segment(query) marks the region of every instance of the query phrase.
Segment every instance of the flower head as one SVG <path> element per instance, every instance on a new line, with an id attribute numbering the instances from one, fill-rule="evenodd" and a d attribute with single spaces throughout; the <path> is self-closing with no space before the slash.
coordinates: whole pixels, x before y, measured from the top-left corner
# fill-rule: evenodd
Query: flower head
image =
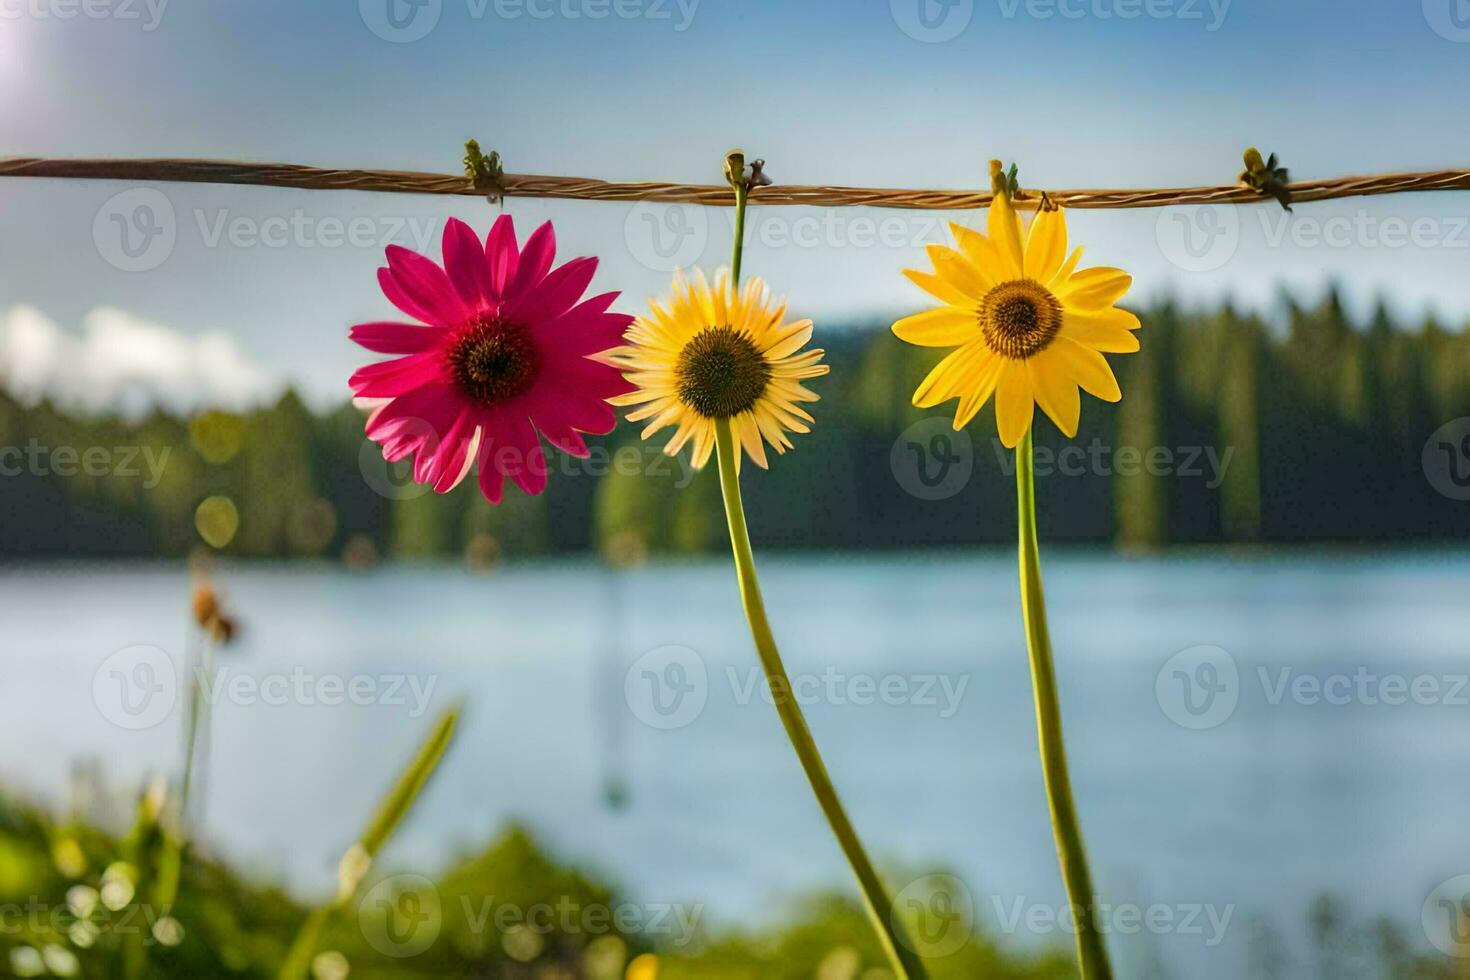
<path id="1" fill-rule="evenodd" d="M 915 390 L 913 404 L 926 409 L 952 398 L 960 398 L 953 426 L 958 430 L 969 422 L 994 392 L 998 430 L 1006 447 L 1016 446 L 1030 427 L 1037 404 L 1069 438 L 1076 435 L 1080 413 L 1079 387 L 1106 401 L 1119 401 L 1122 393 L 1103 354 L 1138 351 L 1138 317 L 1114 305 L 1130 287 L 1131 277 L 1119 269 L 1100 267 L 1078 270 L 1081 247 L 1069 254 L 1064 214 L 1059 207 L 1043 208 L 1025 230 L 999 182 L 988 218 L 988 235 L 951 223 L 958 250 L 935 244 L 927 248 L 935 272 L 904 270 L 907 277 L 946 305 L 898 320 L 892 328 L 897 337 L 918 346 L 958 348 L 943 358 Z"/>
<path id="2" fill-rule="evenodd" d="M 610 399 L 614 405 L 641 406 L 626 416 L 629 421 L 650 420 L 642 433 L 644 440 L 671 424 L 676 429 L 663 451 L 671 457 L 692 441 L 694 466 L 703 467 L 714 449 L 716 420 L 727 418 L 744 451 L 758 466 L 767 467 L 766 442 L 780 454 L 792 447 L 787 432 L 808 432 L 812 418 L 799 404 L 819 400 L 801 381 L 829 373 L 820 348 L 802 352 L 813 331 L 811 320 L 785 321 L 786 304 L 771 297 L 762 281 L 751 277 L 737 293 L 727 269 L 717 271 L 713 287 L 698 270 L 692 281 L 677 272 L 669 300 L 651 301 L 649 313 L 637 319 L 627 333 L 627 345 L 610 353 L 608 361 L 621 367 L 636 390 Z"/>
<path id="3" fill-rule="evenodd" d="M 390 462 L 414 456 L 413 478 L 442 494 L 460 483 L 477 462 L 481 492 L 494 504 L 501 500 L 504 477 L 509 477 L 529 495 L 545 489 L 547 468 L 540 437 L 575 457 L 590 454 L 580 433 L 609 433 L 617 420 L 606 399 L 631 390 L 615 368 L 592 358 L 618 343 L 632 317 L 607 312 L 618 293 L 610 291 L 579 303 L 596 270 L 596 258 L 576 258 L 554 269 L 555 237 L 550 221 L 540 226 L 518 247 L 510 215 L 498 218 L 483 245 L 466 223 L 451 218 L 443 235 L 444 267 L 410 250 L 390 245 L 378 280 L 388 301 L 419 323 L 375 322 L 353 326 L 350 338 L 369 350 L 398 357 L 358 369 L 349 382 L 356 396 L 374 408 L 365 428 Z"/>

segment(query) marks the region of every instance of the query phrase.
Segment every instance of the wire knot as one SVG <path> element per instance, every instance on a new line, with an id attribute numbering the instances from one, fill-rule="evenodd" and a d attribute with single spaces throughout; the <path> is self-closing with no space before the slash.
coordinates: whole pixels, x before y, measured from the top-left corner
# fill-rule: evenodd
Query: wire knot
<path id="1" fill-rule="evenodd" d="M 1245 168 L 1237 178 L 1241 183 L 1264 195 L 1272 196 L 1288 212 L 1292 212 L 1288 169 L 1277 165 L 1277 155 L 1273 152 L 1264 162 L 1259 150 L 1253 146 L 1245 150 L 1243 157 Z"/>
<path id="2" fill-rule="evenodd" d="M 727 154 L 724 166 L 724 177 L 733 189 L 748 191 L 756 187 L 772 185 L 772 180 L 764 171 L 764 160 L 758 159 L 746 164 L 743 151 L 735 148 Z"/>
<path id="3" fill-rule="evenodd" d="M 1004 195 L 1014 200 L 1019 196 L 1018 169 L 1017 165 L 1013 162 L 1008 170 L 1003 169 L 1002 161 L 992 159 L 989 164 L 992 193 L 997 196 Z"/>
<path id="4" fill-rule="evenodd" d="M 466 175 L 475 190 L 486 193 L 487 199 L 492 204 L 500 203 L 504 195 L 504 172 L 499 151 L 492 150 L 487 156 L 483 153 L 476 139 L 466 140 L 464 161 Z"/>

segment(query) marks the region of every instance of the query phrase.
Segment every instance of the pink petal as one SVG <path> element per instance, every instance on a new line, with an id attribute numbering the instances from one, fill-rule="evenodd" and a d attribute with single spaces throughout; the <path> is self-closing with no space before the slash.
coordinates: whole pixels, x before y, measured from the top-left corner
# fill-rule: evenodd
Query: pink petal
<path id="1" fill-rule="evenodd" d="M 387 321 L 378 321 L 358 324 L 351 327 L 349 335 L 351 340 L 371 351 L 386 354 L 410 354 L 423 352 L 438 344 L 444 337 L 444 329 Z"/>
<path id="2" fill-rule="evenodd" d="M 444 270 L 426 257 L 397 245 L 389 245 L 385 250 L 392 277 L 415 304 L 434 315 L 434 323 L 452 325 L 464 322 L 471 316 Z"/>
<path id="3" fill-rule="evenodd" d="M 443 360 L 437 350 L 361 367 L 349 378 L 349 385 L 358 397 L 393 397 L 400 396 L 423 386 L 443 380 Z"/>
<path id="4" fill-rule="evenodd" d="M 422 387 L 396 399 L 377 411 L 368 421 L 366 430 L 368 437 L 376 441 L 384 439 L 397 439 L 409 436 L 421 442 L 430 435 L 446 433 L 465 405 L 453 388 L 435 385 Z"/>
<path id="5" fill-rule="evenodd" d="M 510 215 L 506 214 L 498 218 L 487 235 L 486 252 L 491 288 L 491 300 L 498 303 L 504 299 L 509 285 L 515 276 L 519 259 L 519 249 L 516 241 L 513 221 Z"/>
<path id="6" fill-rule="evenodd" d="M 487 419 L 481 423 L 484 433 L 477 453 L 478 481 L 482 494 L 491 504 L 498 504 L 502 501 L 503 475 L 495 464 L 494 457 L 495 451 L 502 443 L 501 425 Z"/>
<path id="7" fill-rule="evenodd" d="M 514 447 L 515 453 L 509 457 L 506 473 L 526 494 L 534 496 L 542 493 L 546 489 L 548 469 L 544 449 L 533 425 L 525 414 L 509 415 L 505 429 L 507 445 Z"/>
<path id="8" fill-rule="evenodd" d="M 555 236 L 552 223 L 548 221 L 537 228 L 528 239 L 521 252 L 514 280 L 508 290 L 502 295 L 502 299 L 513 303 L 517 302 L 545 277 L 554 260 L 555 252 Z"/>
<path id="9" fill-rule="evenodd" d="M 438 318 L 431 309 L 421 306 L 399 284 L 388 267 L 378 268 L 378 281 L 385 296 L 394 306 L 407 315 L 423 323 L 439 326 L 449 325 Z"/>
<path id="10" fill-rule="evenodd" d="M 539 431 L 553 446 L 575 457 L 585 458 L 591 455 L 583 439 L 575 430 L 579 416 L 574 405 L 566 400 L 554 397 L 536 400 L 530 409 L 531 419 Z"/>
<path id="11" fill-rule="evenodd" d="M 445 225 L 442 244 L 446 272 L 464 305 L 472 312 L 476 312 L 492 303 L 490 275 L 484 246 L 470 226 L 456 218 L 451 218 Z"/>
<path id="12" fill-rule="evenodd" d="M 514 310 L 508 311 L 507 315 L 513 313 L 526 323 L 536 323 L 558 317 L 565 313 L 580 299 L 594 276 L 598 263 L 597 258 L 585 257 L 571 260 L 551 272 L 537 285 L 520 298 Z"/>
<path id="13" fill-rule="evenodd" d="M 436 492 L 443 493 L 453 488 L 462 474 L 466 457 L 470 448 L 475 428 L 473 410 L 464 409 L 436 446 L 421 451 L 415 463 L 414 478 L 416 482 L 432 485 Z"/>

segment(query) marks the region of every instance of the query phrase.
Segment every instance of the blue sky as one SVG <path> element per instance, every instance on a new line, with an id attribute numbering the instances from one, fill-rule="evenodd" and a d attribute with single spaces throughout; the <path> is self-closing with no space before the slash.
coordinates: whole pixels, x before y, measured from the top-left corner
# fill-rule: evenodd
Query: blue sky
<path id="1" fill-rule="evenodd" d="M 803 3 L 702 0 L 407 0 L 396 0 L 395 30 L 385 0 L 188 4 L 158 0 L 0 0 L 0 126 L 6 154 L 195 156 L 454 171 L 466 136 L 501 150 L 510 171 L 716 183 L 723 152 L 736 144 L 765 159 L 777 182 L 952 187 L 981 185 L 990 156 L 1017 160 L 1028 187 L 1206 184 L 1233 180 L 1245 144 L 1278 152 L 1298 177 L 1470 165 L 1463 101 L 1470 84 L 1470 4 L 1462 0 L 1292 0 L 873 0 Z M 101 308 L 187 336 L 222 335 L 266 375 L 300 383 L 320 402 L 339 396 L 360 354 L 344 339 L 349 323 L 390 313 L 373 279 L 386 240 L 438 250 L 437 233 L 451 213 L 484 230 L 498 209 L 480 200 L 154 184 L 167 206 L 128 183 L 0 180 L 0 312 L 30 307 L 66 334 L 82 334 Z M 1169 293 L 1199 303 L 1228 297 L 1266 309 L 1284 287 L 1309 298 L 1335 278 L 1359 307 L 1380 294 L 1405 316 L 1432 310 L 1457 327 L 1470 312 L 1470 195 L 1451 192 L 1304 205 L 1292 219 L 1267 206 L 1216 212 L 1073 212 L 1071 227 L 1091 259 L 1134 271 L 1138 302 Z M 755 212 L 746 266 L 791 297 L 794 309 L 832 322 L 924 303 L 898 270 L 921 262 L 923 243 L 945 239 L 944 214 L 776 208 Z M 563 255 L 601 255 L 600 287 L 623 289 L 628 313 L 663 287 L 673 261 L 718 265 L 728 252 L 729 214 L 722 210 L 519 200 L 506 205 L 524 232 L 548 217 L 556 222 Z M 167 253 L 128 257 L 106 240 L 142 201 L 173 228 Z"/>

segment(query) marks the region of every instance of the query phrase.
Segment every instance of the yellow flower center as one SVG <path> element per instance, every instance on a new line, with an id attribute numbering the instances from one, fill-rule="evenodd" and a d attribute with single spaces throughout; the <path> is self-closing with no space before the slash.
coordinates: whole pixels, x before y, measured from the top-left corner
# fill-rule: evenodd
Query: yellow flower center
<path id="1" fill-rule="evenodd" d="M 1002 356 L 1016 360 L 1024 360 L 1045 349 L 1057 335 L 1062 325 L 1063 311 L 1061 303 L 1048 289 L 1032 279 L 1018 279 L 1001 283 L 989 290 L 980 303 L 978 314 L 984 338 L 991 349 Z"/>
<path id="2" fill-rule="evenodd" d="M 524 392 L 535 378 L 539 357 L 524 327 L 495 318 L 480 318 L 470 323 L 449 349 L 448 358 L 457 386 L 468 397 L 483 404 L 494 404 Z"/>
<path id="3" fill-rule="evenodd" d="M 771 378 L 771 367 L 747 334 L 728 325 L 705 327 L 682 348 L 676 367 L 679 399 L 700 415 L 710 419 L 729 418 L 751 409 L 764 393 Z"/>

